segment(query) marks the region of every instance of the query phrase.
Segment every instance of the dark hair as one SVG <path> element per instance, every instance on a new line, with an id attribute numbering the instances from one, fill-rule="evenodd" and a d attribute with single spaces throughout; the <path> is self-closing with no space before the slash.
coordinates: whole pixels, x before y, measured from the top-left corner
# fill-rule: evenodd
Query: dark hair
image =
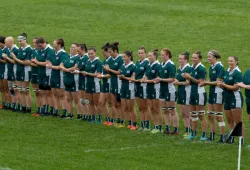
<path id="1" fill-rule="evenodd" d="M 65 44 L 64 46 L 64 39 L 63 38 L 59 38 L 54 41 L 58 42 L 56 43 L 62 47 L 60 48 L 64 48 Z"/>
<path id="2" fill-rule="evenodd" d="M 85 51 L 86 52 L 88 50 L 86 44 L 79 44 L 76 46 L 81 48 L 80 49 Z"/>
<path id="3" fill-rule="evenodd" d="M 118 54 L 119 52 L 119 47 L 118 49 L 119 42 L 115 42 L 111 44 L 109 48 L 113 49 L 111 50 L 113 51 L 117 51 Z"/>
<path id="4" fill-rule="evenodd" d="M 105 51 L 106 53 L 110 47 L 110 43 L 108 41 L 101 49 Z"/>
<path id="5" fill-rule="evenodd" d="M 221 55 L 215 50 L 211 50 L 207 53 L 210 54 L 217 59 L 220 59 L 221 57 Z"/>
<path id="6" fill-rule="evenodd" d="M 37 37 L 32 38 L 36 40 L 39 38 Z"/>
<path id="7" fill-rule="evenodd" d="M 89 47 L 88 51 L 90 50 L 94 50 L 92 51 L 96 52 L 96 48 L 92 46 L 90 47 Z"/>
<path id="8" fill-rule="evenodd" d="M 167 48 L 163 48 L 162 51 L 163 51 L 167 54 L 165 55 L 168 55 L 170 59 L 172 58 L 172 54 L 170 50 Z"/>
<path id="9" fill-rule="evenodd" d="M 0 43 L 3 43 L 4 45 L 6 37 L 2 36 L 0 36 Z"/>
<path id="10" fill-rule="evenodd" d="M 38 44 L 42 44 L 47 43 L 45 39 L 42 37 L 40 37 L 36 39 L 36 43 Z"/>
<path id="11" fill-rule="evenodd" d="M 144 50 L 145 54 L 146 52 L 146 48 L 143 46 L 142 46 L 137 49 L 139 50 Z"/>
<path id="12" fill-rule="evenodd" d="M 131 61 L 133 61 L 133 52 L 129 50 L 127 50 L 123 52 L 126 56 L 130 57 Z"/>
<path id="13" fill-rule="evenodd" d="M 153 54 L 156 58 L 157 60 L 158 56 L 158 49 L 154 49 L 150 51 L 150 52 L 154 53 Z"/>
<path id="14" fill-rule="evenodd" d="M 73 43 L 70 45 L 76 45 L 78 48 L 79 44 L 77 43 Z"/>
<path id="15" fill-rule="evenodd" d="M 27 40 L 27 34 L 25 33 L 21 33 L 20 36 L 26 37 Z"/>
<path id="16" fill-rule="evenodd" d="M 202 59 L 201 51 L 197 50 L 194 54 L 197 54 L 200 60 L 201 59 Z"/>
<path id="17" fill-rule="evenodd" d="M 183 55 L 184 57 L 184 59 L 189 60 L 189 55 L 191 54 L 187 51 L 184 52 L 179 55 Z"/>
<path id="18" fill-rule="evenodd" d="M 228 56 L 233 58 L 234 58 L 234 60 L 238 63 L 235 65 L 239 65 L 239 60 L 237 56 Z"/>

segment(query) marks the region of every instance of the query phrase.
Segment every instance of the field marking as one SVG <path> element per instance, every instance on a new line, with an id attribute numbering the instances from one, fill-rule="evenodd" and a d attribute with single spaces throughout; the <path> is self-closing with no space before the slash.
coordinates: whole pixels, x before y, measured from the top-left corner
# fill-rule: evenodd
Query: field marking
<path id="1" fill-rule="evenodd" d="M 148 148 L 158 147 L 161 146 L 165 146 L 163 145 L 138 145 L 140 146 L 130 147 L 115 148 L 103 149 L 90 149 L 84 150 L 85 153 L 96 152 L 100 152 L 115 151 L 129 150 L 133 149 Z"/>
<path id="2" fill-rule="evenodd" d="M 0 167 L 0 170 L 13 170 L 11 168 L 5 167 Z"/>

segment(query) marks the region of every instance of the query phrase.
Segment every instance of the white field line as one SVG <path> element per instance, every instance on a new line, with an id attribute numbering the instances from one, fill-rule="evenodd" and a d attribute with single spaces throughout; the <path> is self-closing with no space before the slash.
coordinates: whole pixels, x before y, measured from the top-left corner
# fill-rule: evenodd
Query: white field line
<path id="1" fill-rule="evenodd" d="M 1 167 L 0 165 L 0 170 L 13 170 L 11 168 L 5 167 Z"/>
<path id="2" fill-rule="evenodd" d="M 162 145 L 138 145 L 140 146 L 128 147 L 117 148 L 101 149 L 90 149 L 84 150 L 85 153 L 94 152 L 100 152 L 115 151 L 129 150 L 133 149 L 148 148 L 158 147 L 160 146 L 164 146 Z"/>

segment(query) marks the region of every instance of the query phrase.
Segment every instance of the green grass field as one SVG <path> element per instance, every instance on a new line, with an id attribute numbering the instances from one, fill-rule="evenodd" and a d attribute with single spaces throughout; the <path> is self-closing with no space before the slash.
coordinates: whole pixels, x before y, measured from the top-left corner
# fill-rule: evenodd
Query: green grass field
<path id="1" fill-rule="evenodd" d="M 56 38 L 61 37 L 65 39 L 68 51 L 70 43 L 77 42 L 96 46 L 98 49 L 108 41 L 120 41 L 120 50 L 131 49 L 136 53 L 138 47 L 143 45 L 148 49 L 168 47 L 172 50 L 175 56 L 173 60 L 177 62 L 177 55 L 186 50 L 192 51 L 199 50 L 203 51 L 205 66 L 209 66 L 206 60 L 206 54 L 209 49 L 216 49 L 221 53 L 223 63 L 227 68 L 227 56 L 232 55 L 238 56 L 240 61 L 240 67 L 243 72 L 249 67 L 249 54 L 248 50 L 250 36 L 249 32 L 250 22 L 250 1 L 246 0 L 201 0 L 197 1 L 189 0 L 104 0 L 15 0 L 2 0 L 0 4 L 1 14 L 0 21 L 1 25 L 0 34 L 6 36 L 10 35 L 16 37 L 22 32 L 26 32 L 30 41 L 32 37 L 43 36 L 51 43 Z M 39 117 L 35 118 L 29 115 L 9 112 L 0 110 L 0 170 L 9 168 L 17 170 L 79 169 L 179 169 L 229 170 L 237 168 L 237 142 L 233 145 L 224 144 L 192 142 L 183 140 L 182 136 L 177 136 L 156 135 L 133 132 L 126 129 L 107 128 L 102 125 L 92 125 L 82 121 L 72 120 L 62 120 L 50 117 Z M 242 156 L 242 169 L 249 169 L 250 150 L 243 145 Z M 245 142 L 250 144 L 250 132 L 249 124 L 246 120 L 247 115 L 244 107 L 244 119 L 247 135 Z"/>

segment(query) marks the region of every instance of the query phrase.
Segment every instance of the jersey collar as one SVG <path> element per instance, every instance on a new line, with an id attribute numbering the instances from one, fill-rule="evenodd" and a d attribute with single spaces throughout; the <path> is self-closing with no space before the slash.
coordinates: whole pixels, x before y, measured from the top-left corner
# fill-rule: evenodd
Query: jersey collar
<path id="1" fill-rule="evenodd" d="M 150 65 L 151 67 L 156 64 L 159 64 L 159 61 L 157 60 L 151 64 Z"/>
<path id="2" fill-rule="evenodd" d="M 112 59 L 115 60 L 121 56 L 122 55 L 118 54 L 119 55 Z"/>
<path id="3" fill-rule="evenodd" d="M 196 67 L 194 67 L 195 71 L 201 64 L 202 66 L 201 62 L 197 64 Z M 193 67 L 194 65 L 191 66 Z"/>
<path id="4" fill-rule="evenodd" d="M 42 51 L 44 51 L 48 48 L 49 48 L 53 49 L 52 48 L 50 44 L 47 44 L 44 50 Z"/>
<path id="5" fill-rule="evenodd" d="M 216 62 L 213 66 L 212 64 L 212 68 L 215 68 L 216 65 L 221 64 L 222 66 L 221 62 Z"/>
<path id="6" fill-rule="evenodd" d="M 110 56 L 105 60 L 108 61 L 113 57 Z"/>
<path id="7" fill-rule="evenodd" d="M 170 59 L 166 61 L 165 63 L 163 62 L 161 64 L 164 68 L 166 65 L 167 64 L 172 61 Z M 163 63 L 164 63 L 164 64 Z"/>
<path id="8" fill-rule="evenodd" d="M 231 72 L 229 67 L 227 71 L 229 72 L 229 75 L 233 74 L 235 70 L 241 71 L 240 70 L 238 67 L 237 65 Z"/>
<path id="9" fill-rule="evenodd" d="M 95 57 L 95 59 L 93 60 L 89 60 L 91 63 L 94 62 L 94 61 L 99 59 L 99 57 Z"/>
<path id="10" fill-rule="evenodd" d="M 190 66 L 188 62 L 182 69 L 180 65 L 179 69 L 182 71 L 188 66 Z"/>
<path id="11" fill-rule="evenodd" d="M 141 64 L 145 62 L 145 61 L 149 61 L 148 58 L 146 58 L 142 61 L 139 60 L 139 61 Z"/>
<path id="12" fill-rule="evenodd" d="M 12 49 L 8 49 L 11 51 L 15 48 L 19 49 L 17 48 L 19 47 L 15 44 L 10 48 Z M 28 47 L 28 46 L 27 45 L 27 47 Z"/>
<path id="13" fill-rule="evenodd" d="M 74 57 L 78 56 L 78 54 L 72 55 L 70 53 L 70 58 L 74 58 Z"/>
<path id="14" fill-rule="evenodd" d="M 22 46 L 21 49 L 24 50 L 32 46 L 28 45 L 27 46 L 23 48 Z M 12 47 L 13 48 L 15 45 Z"/>
<path id="15" fill-rule="evenodd" d="M 130 66 L 130 65 L 134 63 L 132 61 L 126 65 L 125 63 L 123 64 L 125 67 L 126 68 Z"/>
<path id="16" fill-rule="evenodd" d="M 5 50 L 3 49 L 7 48 L 7 46 L 3 46 L 5 47 L 1 50 Z M 12 49 L 15 45 L 11 48 Z"/>
<path id="17" fill-rule="evenodd" d="M 57 55 L 61 52 L 67 52 L 63 49 L 60 49 L 57 53 L 56 51 L 56 55 Z"/>

